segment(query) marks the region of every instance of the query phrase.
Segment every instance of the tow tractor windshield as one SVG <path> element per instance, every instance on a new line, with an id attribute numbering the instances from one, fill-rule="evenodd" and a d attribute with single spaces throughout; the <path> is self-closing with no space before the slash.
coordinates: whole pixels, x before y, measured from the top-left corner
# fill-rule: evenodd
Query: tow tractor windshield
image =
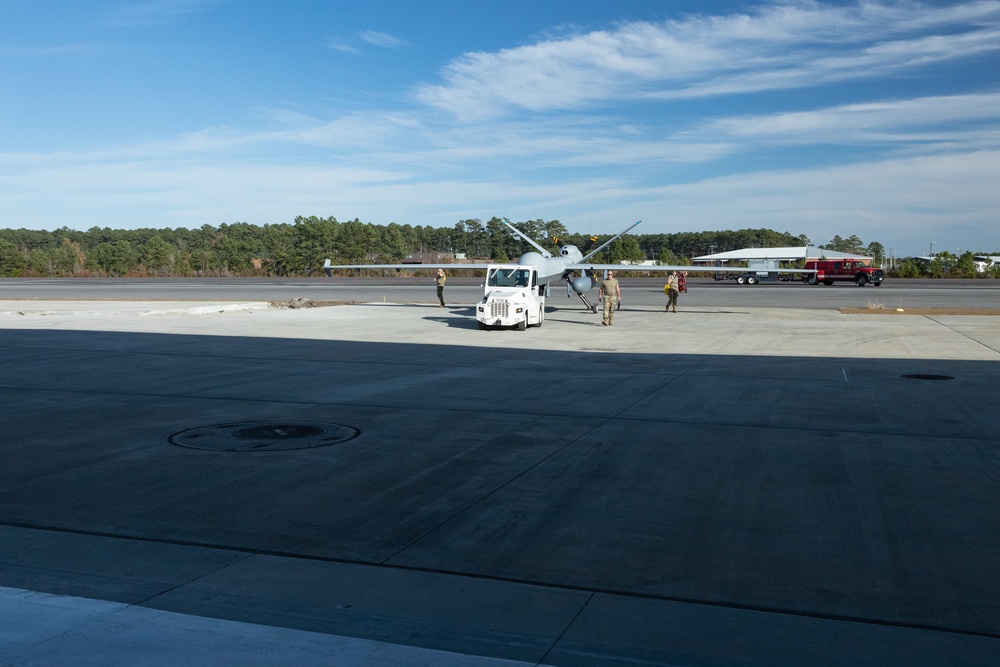
<path id="1" fill-rule="evenodd" d="M 498 268 L 489 270 L 487 281 L 487 285 L 491 287 L 530 287 L 531 273 L 530 269 L 506 268 Z"/>

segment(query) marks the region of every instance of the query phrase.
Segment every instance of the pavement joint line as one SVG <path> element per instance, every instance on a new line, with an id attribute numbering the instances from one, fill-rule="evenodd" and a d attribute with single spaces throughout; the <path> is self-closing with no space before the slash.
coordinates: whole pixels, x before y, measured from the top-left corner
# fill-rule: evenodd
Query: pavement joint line
<path id="1" fill-rule="evenodd" d="M 579 608 L 574 616 L 567 622 L 565 626 L 559 634 L 551 643 L 539 660 L 537 665 L 544 665 L 549 655 L 563 640 L 566 634 L 574 625 L 590 604 L 596 594 L 592 591 L 591 593 Z"/>
<path id="2" fill-rule="evenodd" d="M 165 538 L 148 538 L 97 531 L 90 531 L 16 522 L 0 522 L 0 526 L 49 531 L 88 537 L 95 537 L 214 550 L 246 554 L 250 556 L 265 556 L 313 562 L 389 569 L 399 571 L 442 575 L 474 580 L 529 586 L 547 589 L 605 595 L 658 602 L 668 602 L 820 620 L 826 621 L 855 623 L 873 626 L 936 632 L 948 634 L 1000 640 L 1000 634 L 925 624 L 896 622 L 890 620 L 838 614 L 829 614 L 761 605 L 748 605 L 722 601 L 669 596 L 601 588 L 558 584 L 543 581 L 459 572 L 451 570 L 400 565 L 292 553 L 203 543 Z M 139 604 L 145 604 L 170 591 L 162 591 Z M 214 571 L 222 571 L 235 565 L 230 563 Z M 197 577 L 181 587 L 201 578 Z"/>
<path id="3" fill-rule="evenodd" d="M 992 352 L 1000 354 L 1000 349 L 992 347 L 970 336 L 966 333 L 959 331 L 953 326 L 934 318 L 935 316 L 928 315 L 927 318 L 944 327 L 956 334 Z"/>

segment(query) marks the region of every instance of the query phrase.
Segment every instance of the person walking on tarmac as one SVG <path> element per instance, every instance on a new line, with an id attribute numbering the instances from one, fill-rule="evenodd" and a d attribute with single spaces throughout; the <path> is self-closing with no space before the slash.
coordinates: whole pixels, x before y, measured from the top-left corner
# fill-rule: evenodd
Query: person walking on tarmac
<path id="1" fill-rule="evenodd" d="M 437 295 L 439 302 L 439 308 L 445 308 L 445 302 L 443 298 L 443 293 L 446 280 L 446 276 L 444 270 L 439 268 L 437 271 L 436 280 L 435 279 Z"/>
<path id="2" fill-rule="evenodd" d="M 608 326 L 612 326 L 613 315 L 616 307 L 621 298 L 619 282 L 614 277 L 614 271 L 608 271 L 607 277 L 602 283 L 599 291 L 598 298 L 603 302 L 603 318 L 602 325 Z"/>
<path id="3" fill-rule="evenodd" d="M 668 299 L 665 311 L 670 312 L 672 307 L 674 313 L 678 312 L 676 309 L 679 292 L 679 278 L 676 271 L 672 271 L 665 286 L 665 292 L 667 295 Z"/>

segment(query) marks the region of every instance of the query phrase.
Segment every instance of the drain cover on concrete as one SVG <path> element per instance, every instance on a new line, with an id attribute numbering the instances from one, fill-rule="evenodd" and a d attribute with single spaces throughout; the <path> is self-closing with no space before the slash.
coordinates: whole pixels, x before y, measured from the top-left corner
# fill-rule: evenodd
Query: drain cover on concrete
<path id="1" fill-rule="evenodd" d="M 207 450 L 238 452 L 284 451 L 323 447 L 350 440 L 359 434 L 358 430 L 348 426 L 329 423 L 297 422 L 236 422 L 189 429 L 175 434 L 168 441 L 177 446 Z"/>

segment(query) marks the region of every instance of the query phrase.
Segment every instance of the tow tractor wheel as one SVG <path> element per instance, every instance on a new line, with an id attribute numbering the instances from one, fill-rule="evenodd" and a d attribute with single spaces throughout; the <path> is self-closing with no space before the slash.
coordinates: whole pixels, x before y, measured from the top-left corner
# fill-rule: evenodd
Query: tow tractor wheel
<path id="1" fill-rule="evenodd" d="M 538 320 L 535 326 L 539 328 L 543 326 L 542 325 L 544 320 L 544 307 L 540 305 L 539 309 L 539 313 Z"/>
<path id="2" fill-rule="evenodd" d="M 525 315 L 524 319 L 518 322 L 517 325 L 517 329 L 520 331 L 525 331 L 527 328 L 527 313 L 525 313 Z"/>
<path id="3" fill-rule="evenodd" d="M 480 321 L 478 321 L 478 326 L 479 330 L 487 330 L 487 326 L 484 322 Z"/>

